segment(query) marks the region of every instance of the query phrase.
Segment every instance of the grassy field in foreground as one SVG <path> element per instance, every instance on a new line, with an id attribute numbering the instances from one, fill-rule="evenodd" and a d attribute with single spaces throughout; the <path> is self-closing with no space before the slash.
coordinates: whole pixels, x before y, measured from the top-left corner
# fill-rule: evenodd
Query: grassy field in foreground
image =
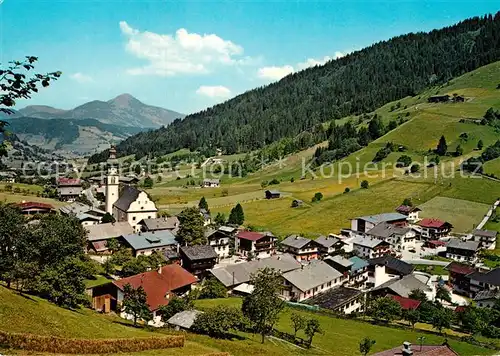
<path id="1" fill-rule="evenodd" d="M 471 231 L 482 219 L 488 210 L 490 206 L 487 204 L 478 203 L 469 201 L 438 196 L 419 206 L 422 210 L 420 214 L 421 217 L 438 217 L 443 220 L 450 222 L 454 227 L 453 231 L 463 233 Z"/>

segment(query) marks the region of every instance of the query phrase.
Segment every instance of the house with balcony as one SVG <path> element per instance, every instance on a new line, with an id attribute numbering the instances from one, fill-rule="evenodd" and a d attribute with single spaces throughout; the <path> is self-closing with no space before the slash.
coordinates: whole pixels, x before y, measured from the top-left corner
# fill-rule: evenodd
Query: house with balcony
<path id="1" fill-rule="evenodd" d="M 458 238 L 453 238 L 446 244 L 446 258 L 448 258 L 460 262 L 474 263 L 477 259 L 477 253 L 479 250 L 480 242 L 476 241 L 464 241 Z"/>
<path id="2" fill-rule="evenodd" d="M 403 226 L 407 226 L 407 216 L 399 213 L 385 213 L 381 214 L 357 217 L 351 220 L 351 230 L 355 232 L 361 233 L 365 233 L 377 225 L 384 222 L 392 225 Z"/>
<path id="3" fill-rule="evenodd" d="M 489 271 L 480 271 L 478 270 L 473 273 L 468 275 L 467 278 L 469 278 L 470 297 L 474 298 L 479 292 L 489 290 L 500 290 L 500 268 L 496 268 Z"/>
<path id="4" fill-rule="evenodd" d="M 480 248 L 483 249 L 489 249 L 487 250 L 495 249 L 497 237 L 497 231 L 489 230 L 487 230 L 475 229 L 472 233 L 474 241 L 476 241 L 480 243 Z"/>
<path id="5" fill-rule="evenodd" d="M 364 303 L 365 295 L 362 291 L 354 288 L 350 288 L 343 286 L 339 286 L 318 294 L 311 298 L 305 301 L 305 304 L 322 307 L 321 308 L 330 310 L 337 313 L 349 314 L 357 312 L 362 312 Z"/>
<path id="6" fill-rule="evenodd" d="M 162 254 L 167 250 L 177 252 L 178 248 L 178 243 L 174 235 L 169 230 L 163 230 L 159 231 L 141 232 L 122 236 L 121 240 L 131 249 L 134 256 L 144 255 L 148 256 L 155 252 Z"/>
<path id="7" fill-rule="evenodd" d="M 245 231 L 241 231 L 236 234 L 235 241 L 235 251 L 239 254 L 245 257 L 253 256 L 255 258 L 264 258 L 272 256 L 276 253 L 276 244 L 277 238 L 270 232 L 261 232 Z"/>
<path id="8" fill-rule="evenodd" d="M 450 223 L 438 219 L 430 218 L 423 218 L 418 224 L 421 230 L 420 235 L 422 238 L 427 240 L 429 239 L 434 240 L 443 237 L 447 236 L 451 231 L 453 227 Z"/>
<path id="9" fill-rule="evenodd" d="M 478 292 L 474 299 L 475 302 L 478 307 L 487 308 L 494 308 L 500 299 L 500 291 L 498 290 L 483 290 L 485 291 Z"/>
<path id="10" fill-rule="evenodd" d="M 284 252 L 288 253 L 292 255 L 299 261 L 307 261 L 314 260 L 318 259 L 318 244 L 313 240 L 297 235 L 290 235 L 285 239 L 281 242 L 281 246 Z"/>
<path id="11" fill-rule="evenodd" d="M 418 222 L 419 218 L 419 213 L 421 210 L 420 208 L 406 205 L 402 205 L 395 209 L 395 211 L 399 213 L 407 216 L 407 220 L 412 223 Z"/>
<path id="12" fill-rule="evenodd" d="M 293 301 L 300 302 L 313 297 L 318 294 L 338 286 L 341 286 L 347 277 L 323 261 L 312 261 L 307 265 L 302 265 L 301 268 L 287 272 L 282 274 L 283 282 L 283 288 L 281 292 L 281 295 L 284 299 Z"/>
<path id="13" fill-rule="evenodd" d="M 205 277 L 209 270 L 213 268 L 217 262 L 218 256 L 212 246 L 206 245 L 196 245 L 194 246 L 184 246 L 180 248 L 180 258 L 182 262 L 182 267 L 196 276 L 200 278 Z"/>
<path id="14" fill-rule="evenodd" d="M 366 232 L 366 236 L 375 238 L 389 242 L 397 251 L 406 250 L 410 248 L 415 247 L 416 231 L 414 229 L 407 226 L 401 226 L 390 224 L 386 222 L 382 222 Z"/>
<path id="15" fill-rule="evenodd" d="M 229 226 L 221 226 L 216 230 L 212 232 L 207 235 L 207 239 L 208 245 L 212 246 L 218 256 L 218 260 L 230 257 L 230 249 L 231 241 L 234 241 L 235 236 L 237 232 L 237 228 Z"/>
<path id="16" fill-rule="evenodd" d="M 338 236 L 333 235 L 323 236 L 323 235 L 318 237 L 315 241 L 318 245 L 318 251 L 320 255 L 324 257 L 327 256 L 332 255 L 341 251 L 345 244 Z"/>
<path id="17" fill-rule="evenodd" d="M 369 259 L 383 256 L 391 253 L 391 244 L 386 241 L 371 237 L 367 237 L 357 236 L 352 241 L 353 246 L 353 250 L 359 257 Z"/>
<path id="18" fill-rule="evenodd" d="M 347 286 L 359 288 L 364 288 L 366 283 L 368 279 L 368 262 L 356 256 L 347 259 L 339 255 L 337 255 L 332 257 L 328 257 L 323 260 L 325 262 L 335 269 L 342 273 L 347 278 L 343 286 Z"/>
<path id="19" fill-rule="evenodd" d="M 448 284 L 455 292 L 466 295 L 470 295 L 470 275 L 476 272 L 475 268 L 469 265 L 457 262 L 452 262 L 445 267 L 449 274 Z"/>
<path id="20" fill-rule="evenodd" d="M 57 190 L 59 197 L 61 201 L 73 202 L 81 195 L 83 191 L 82 184 L 80 179 L 66 178 L 60 178 L 57 182 Z"/>
<path id="21" fill-rule="evenodd" d="M 415 266 L 389 255 L 384 256 L 367 260 L 368 279 L 367 284 L 368 287 L 376 287 L 390 280 L 402 278 L 413 273 Z"/>

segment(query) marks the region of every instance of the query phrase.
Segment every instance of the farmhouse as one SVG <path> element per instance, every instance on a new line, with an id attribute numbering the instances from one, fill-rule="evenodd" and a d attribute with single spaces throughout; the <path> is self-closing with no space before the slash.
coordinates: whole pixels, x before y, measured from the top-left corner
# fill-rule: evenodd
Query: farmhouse
<path id="1" fill-rule="evenodd" d="M 229 257 L 230 255 L 230 244 L 232 239 L 234 241 L 235 236 L 237 232 L 237 228 L 229 226 L 221 226 L 216 230 L 211 233 L 207 235 L 208 244 L 213 247 L 218 256 L 218 260 Z"/>
<path id="2" fill-rule="evenodd" d="M 350 314 L 354 312 L 362 312 L 363 310 L 364 294 L 359 289 L 349 288 L 343 286 L 339 286 L 318 294 L 304 302 L 309 305 L 318 306 L 322 308 L 331 310 L 337 313 Z"/>
<path id="3" fill-rule="evenodd" d="M 335 236 L 323 236 L 323 235 L 318 237 L 315 241 L 318 245 L 318 249 L 319 253 L 323 256 L 327 256 L 335 253 L 341 251 L 344 246 L 344 242 L 337 237 Z"/>
<path id="4" fill-rule="evenodd" d="M 124 295 L 124 288 L 128 283 L 133 289 L 143 287 L 147 297 L 147 303 L 150 310 L 153 314 L 153 319 L 149 324 L 155 326 L 164 326 L 158 311 L 161 306 L 167 305 L 174 296 L 180 296 L 184 295 L 190 291 L 192 285 L 198 281 L 196 277 L 178 265 L 173 264 L 162 267 L 156 270 L 143 273 L 92 288 L 92 305 L 93 309 L 108 313 L 111 311 L 121 312 L 120 316 L 126 319 L 131 319 L 131 317 L 122 307 Z"/>
<path id="5" fill-rule="evenodd" d="M 415 222 L 419 220 L 419 213 L 421 210 L 420 208 L 406 205 L 402 205 L 397 208 L 396 209 L 397 212 L 401 214 L 406 215 L 409 222 Z"/>
<path id="6" fill-rule="evenodd" d="M 147 256 L 151 255 L 154 251 L 160 252 L 167 251 L 165 250 L 177 251 L 178 245 L 174 235 L 169 230 L 163 230 L 161 231 L 139 232 L 134 234 L 124 235 L 121 238 L 127 246 L 131 248 L 134 256 L 144 255 Z"/>
<path id="7" fill-rule="evenodd" d="M 391 253 L 391 246 L 389 242 L 382 240 L 374 238 L 370 238 L 358 236 L 354 238 L 352 242 L 353 246 L 353 252 L 357 253 L 357 255 L 363 258 L 373 258 L 380 257 L 387 254 Z"/>
<path id="8" fill-rule="evenodd" d="M 468 276 L 476 272 L 476 269 L 469 265 L 464 264 L 456 262 L 452 262 L 445 267 L 449 274 L 448 283 L 456 292 L 468 295 L 470 294 L 470 279 Z"/>
<path id="9" fill-rule="evenodd" d="M 291 235 L 281 242 L 281 244 L 283 251 L 289 253 L 295 257 L 299 261 L 306 261 L 318 259 L 318 245 L 315 241 L 296 235 Z"/>
<path id="10" fill-rule="evenodd" d="M 470 281 L 470 296 L 475 297 L 478 292 L 486 290 L 500 290 L 500 268 L 496 268 L 486 272 L 481 271 L 477 271 L 467 276 Z"/>
<path id="11" fill-rule="evenodd" d="M 220 187 L 220 180 L 218 179 L 204 179 L 202 183 L 202 187 L 207 188 Z"/>
<path id="12" fill-rule="evenodd" d="M 453 260 L 461 262 L 468 262 L 472 263 L 476 261 L 480 243 L 477 241 L 463 241 L 458 238 L 451 238 L 446 247 L 446 257 Z"/>
<path id="13" fill-rule="evenodd" d="M 187 270 L 195 275 L 200 277 L 205 275 L 207 270 L 212 269 L 216 263 L 218 256 L 212 246 L 206 245 L 197 245 L 193 246 L 184 246 L 180 248 L 180 257 L 182 262 L 182 266 Z"/>
<path id="14" fill-rule="evenodd" d="M 498 290 L 485 290 L 477 293 L 477 294 L 474 298 L 474 300 L 479 307 L 492 308 L 496 305 L 500 299 L 500 291 Z"/>
<path id="15" fill-rule="evenodd" d="M 101 221 L 101 217 L 99 217 L 95 215 L 87 213 L 80 213 L 76 215 L 77 220 L 78 219 L 82 226 L 86 226 L 95 225 L 99 224 Z"/>
<path id="16" fill-rule="evenodd" d="M 52 213 L 54 212 L 54 208 L 52 205 L 44 203 L 34 202 L 24 202 L 23 200 L 23 202 L 15 204 L 21 211 L 21 213 L 25 215 L 44 214 Z"/>
<path id="17" fill-rule="evenodd" d="M 275 254 L 276 245 L 276 237 L 272 233 L 268 232 L 260 233 L 261 232 L 241 231 L 236 235 L 235 242 L 235 251 L 243 256 L 247 257 L 252 255 L 256 258 L 263 258 L 268 257 Z"/>
<path id="18" fill-rule="evenodd" d="M 448 95 L 436 95 L 428 98 L 428 102 L 431 103 L 436 103 L 447 102 L 450 100 L 450 96 Z"/>
<path id="19" fill-rule="evenodd" d="M 266 199 L 275 199 L 280 198 L 281 193 L 279 191 L 275 190 L 267 190 L 266 189 L 265 194 Z"/>
<path id="20" fill-rule="evenodd" d="M 473 234 L 474 241 L 478 241 L 480 244 L 480 248 L 485 249 L 495 249 L 496 244 L 497 232 L 498 231 L 489 230 L 485 230 L 475 229 L 472 234 Z"/>
<path id="21" fill-rule="evenodd" d="M 64 178 L 60 178 L 57 182 L 57 190 L 59 197 L 60 201 L 66 201 L 71 202 L 76 200 L 82 193 L 82 185 L 80 179 Z"/>
<path id="22" fill-rule="evenodd" d="M 366 283 L 368 279 L 368 262 L 356 256 L 347 259 L 339 255 L 337 255 L 332 257 L 328 257 L 323 260 L 325 262 L 348 278 L 349 279 L 343 284 L 346 285 L 359 288 L 364 288 Z"/>
<path id="23" fill-rule="evenodd" d="M 281 254 L 257 260 L 236 264 L 228 265 L 224 267 L 213 269 L 209 272 L 216 278 L 226 287 L 230 289 L 234 288 L 242 284 L 248 283 L 252 274 L 256 273 L 259 270 L 268 267 L 284 273 L 300 268 L 301 264 L 292 256 L 288 254 Z"/>
<path id="24" fill-rule="evenodd" d="M 424 281 L 422 279 L 423 276 L 418 276 L 411 274 L 399 279 L 393 279 L 379 286 L 374 288 L 371 292 L 372 295 L 376 297 L 382 297 L 388 295 L 393 295 L 401 297 L 408 298 L 410 293 L 415 290 L 418 289 L 424 292 L 429 300 L 433 301 L 435 297 L 435 289 L 430 286 L 431 282 L 432 283 L 430 278 Z"/>
<path id="25" fill-rule="evenodd" d="M 397 295 L 389 295 L 390 298 L 394 300 L 400 305 L 402 310 L 406 311 L 407 310 L 417 310 L 421 303 L 421 301 L 409 298 L 402 297 Z"/>
<path id="26" fill-rule="evenodd" d="M 309 264 L 293 271 L 287 272 L 282 275 L 284 287 L 282 290 L 281 294 L 284 299 L 301 302 L 314 296 L 319 293 L 341 285 L 346 279 L 341 273 L 323 261 L 311 261 Z"/>
<path id="27" fill-rule="evenodd" d="M 202 208 L 198 210 L 200 210 L 200 214 L 203 218 L 204 222 L 204 226 L 207 226 L 211 224 L 212 223 L 211 219 L 211 215 L 209 211 L 206 209 Z"/>
<path id="28" fill-rule="evenodd" d="M 143 231 L 160 231 L 167 230 L 171 232 L 175 235 L 179 228 L 179 219 L 175 216 L 170 217 L 161 217 L 148 219 L 144 219 L 139 222 L 140 228 Z"/>
<path id="29" fill-rule="evenodd" d="M 185 310 L 177 313 L 167 320 L 167 324 L 172 327 L 177 331 L 182 330 L 190 330 L 193 325 L 196 318 L 204 312 L 196 310 Z"/>
<path id="30" fill-rule="evenodd" d="M 368 260 L 368 286 L 377 287 L 386 282 L 393 279 L 402 278 L 405 276 L 410 275 L 414 270 L 414 266 L 390 255 L 386 255 L 381 257 Z"/>
<path id="31" fill-rule="evenodd" d="M 145 219 L 149 219 L 156 218 L 158 209 L 147 193 L 132 186 L 125 186 L 122 191 L 118 200 L 113 203 L 113 215 L 116 221 L 120 222 L 124 221 L 129 223 L 137 231 L 142 227 L 138 223 Z"/>
<path id="32" fill-rule="evenodd" d="M 386 222 L 382 222 L 366 232 L 367 236 L 375 238 L 389 242 L 392 245 L 399 251 L 408 249 L 415 246 L 415 242 L 416 234 L 415 230 L 409 227 L 404 227 L 390 224 Z"/>
<path id="33" fill-rule="evenodd" d="M 438 239 L 442 237 L 447 236 L 450 232 L 453 226 L 449 223 L 438 219 L 430 218 L 423 218 L 418 224 L 421 229 L 421 237 L 428 239 Z"/>
<path id="34" fill-rule="evenodd" d="M 72 215 L 78 218 L 82 225 L 86 226 L 98 224 L 106 213 L 106 212 L 97 208 L 78 202 L 74 202 L 59 208 L 60 213 L 67 216 Z"/>
<path id="35" fill-rule="evenodd" d="M 115 223 L 108 223 L 96 225 L 86 226 L 85 228 L 88 233 L 87 237 L 89 244 L 88 249 L 94 251 L 98 253 L 104 253 L 108 251 L 107 245 L 107 241 L 111 239 L 126 235 L 133 234 L 135 230 L 126 222 L 119 222 Z"/>
<path id="36" fill-rule="evenodd" d="M 394 225 L 401 226 L 407 226 L 407 216 L 399 213 L 382 213 L 384 214 L 373 215 L 367 216 L 357 217 L 351 220 L 351 230 L 357 232 L 364 233 L 368 231 L 377 225 L 384 222 Z"/>
<path id="37" fill-rule="evenodd" d="M 418 347 L 412 348 L 411 342 L 404 342 L 402 347 L 398 347 L 388 350 L 372 354 L 372 356 L 412 356 L 410 355 L 419 356 L 458 356 L 458 354 L 451 349 L 448 344 L 438 345 L 419 345 Z"/>

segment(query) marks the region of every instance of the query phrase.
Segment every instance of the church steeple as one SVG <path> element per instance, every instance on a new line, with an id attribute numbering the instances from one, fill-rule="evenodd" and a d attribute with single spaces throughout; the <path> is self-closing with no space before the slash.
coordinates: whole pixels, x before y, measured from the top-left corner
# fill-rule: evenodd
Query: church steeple
<path id="1" fill-rule="evenodd" d="M 113 204 L 118 200 L 119 196 L 119 183 L 118 166 L 116 158 L 116 149 L 114 145 L 111 145 L 109 152 L 109 157 L 107 163 L 107 169 L 105 183 L 106 212 L 113 215 Z"/>

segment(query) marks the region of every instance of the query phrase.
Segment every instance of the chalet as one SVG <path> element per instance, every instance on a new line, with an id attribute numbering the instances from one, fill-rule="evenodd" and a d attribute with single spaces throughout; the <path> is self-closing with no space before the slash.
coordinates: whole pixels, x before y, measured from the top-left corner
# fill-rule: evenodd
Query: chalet
<path id="1" fill-rule="evenodd" d="M 99 311 L 107 313 L 111 311 L 119 312 L 121 316 L 126 319 L 132 318 L 122 306 L 124 295 L 124 287 L 128 284 L 134 288 L 143 287 L 147 297 L 146 301 L 150 310 L 153 315 L 153 319 L 149 324 L 155 326 L 163 326 L 159 312 L 160 307 L 168 304 L 171 299 L 175 296 L 182 296 L 186 294 L 191 290 L 191 286 L 199 280 L 177 264 L 166 265 L 156 270 L 143 273 L 95 287 L 91 290 L 92 302 L 92 308 Z"/>
<path id="2" fill-rule="evenodd" d="M 475 299 L 473 299 L 478 307 L 491 308 L 492 308 L 497 304 L 500 299 L 500 290 L 483 290 L 485 291 L 478 292 L 474 298 Z"/>
<path id="3" fill-rule="evenodd" d="M 396 212 L 400 213 L 401 214 L 406 215 L 409 222 L 415 222 L 419 220 L 419 213 L 421 210 L 420 208 L 406 205 L 402 205 L 397 208 L 396 207 Z"/>
<path id="4" fill-rule="evenodd" d="M 411 342 L 404 342 L 402 347 L 400 346 L 395 348 L 372 354 L 372 356 L 432 356 L 458 356 L 458 354 L 451 349 L 447 343 L 440 345 L 419 345 L 418 347 L 412 348 Z"/>
<path id="5" fill-rule="evenodd" d="M 465 101 L 465 97 L 462 97 L 464 96 L 454 94 L 453 99 L 452 98 L 453 102 L 463 102 Z"/>
<path id="6" fill-rule="evenodd" d="M 318 245 L 318 251 L 322 256 L 326 256 L 331 255 L 340 251 L 341 251 L 345 244 L 339 237 L 331 235 L 327 236 L 319 236 L 315 241 Z"/>
<path id="7" fill-rule="evenodd" d="M 392 279 L 372 289 L 370 293 L 373 297 L 396 296 L 408 298 L 411 292 L 418 289 L 424 292 L 429 300 L 433 301 L 435 298 L 435 288 L 432 287 L 432 281 L 430 277 L 426 278 L 423 276 L 411 274 L 399 279 Z"/>
<path id="8" fill-rule="evenodd" d="M 64 206 L 59 209 L 60 213 L 67 216 L 74 215 L 80 222 L 84 226 L 95 225 L 100 223 L 102 218 L 106 213 L 106 212 L 100 209 L 78 202 L 74 202 Z"/>
<path id="9" fill-rule="evenodd" d="M 211 270 L 211 274 L 216 278 L 227 288 L 232 289 L 243 284 L 247 284 L 251 280 L 251 275 L 257 272 L 258 270 L 266 268 L 271 268 L 282 273 L 284 273 L 301 268 L 301 264 L 292 256 L 288 254 L 280 254 L 282 255 L 277 255 L 252 261 L 229 265 Z"/>
<path id="10" fill-rule="evenodd" d="M 252 255 L 256 258 L 263 258 L 271 256 L 275 254 L 276 250 L 276 237 L 272 233 L 268 232 L 261 233 L 261 232 L 244 231 L 240 231 L 236 236 L 235 241 L 235 251 L 241 255 L 247 257 L 252 256 Z"/>
<path id="11" fill-rule="evenodd" d="M 364 293 L 358 289 L 343 287 L 345 286 L 339 286 L 320 293 L 305 301 L 305 304 L 316 306 L 326 309 L 332 310 L 333 312 L 347 314 L 362 312 L 364 303 Z"/>
<path id="12" fill-rule="evenodd" d="M 71 202 L 76 200 L 82 193 L 82 184 L 80 179 L 64 178 L 60 178 L 57 182 L 57 190 L 59 197 L 60 201 L 66 201 Z"/>
<path id="13" fill-rule="evenodd" d="M 182 266 L 187 270 L 197 276 L 202 277 L 206 275 L 207 271 L 211 269 L 215 266 L 218 256 L 213 247 L 208 245 L 197 245 L 193 246 L 184 246 L 180 248 L 180 257 L 182 262 Z"/>
<path id="14" fill-rule="evenodd" d="M 470 296 L 475 297 L 478 292 L 486 290 L 500 290 L 500 268 L 496 268 L 489 271 L 477 271 L 467 276 L 470 281 Z"/>
<path id="15" fill-rule="evenodd" d="M 368 265 L 368 278 L 367 285 L 373 287 L 377 287 L 386 282 L 393 279 L 399 279 L 412 274 L 414 270 L 414 266 L 390 255 L 386 255 L 381 257 L 370 259 L 367 261 Z"/>
<path id="16" fill-rule="evenodd" d="M 98 253 L 108 253 L 107 242 L 108 240 L 118 238 L 125 235 L 129 235 L 134 233 L 134 230 L 131 225 L 126 222 L 118 222 L 114 223 L 108 223 L 96 225 L 86 226 L 85 229 L 87 230 L 88 250 L 92 250 Z"/>
<path id="17" fill-rule="evenodd" d="M 472 234 L 473 236 L 474 241 L 476 241 L 480 243 L 480 248 L 485 249 L 495 249 L 497 236 L 497 231 L 489 230 L 485 230 L 475 229 Z"/>
<path id="18" fill-rule="evenodd" d="M 449 102 L 450 100 L 450 96 L 448 95 L 436 95 L 428 98 L 428 102 L 431 103 L 436 103 Z"/>
<path id="19" fill-rule="evenodd" d="M 357 232 L 364 233 L 368 231 L 377 225 L 384 222 L 390 224 L 400 226 L 407 226 L 407 216 L 399 213 L 384 213 L 382 214 L 374 215 L 357 217 L 351 220 L 351 230 Z"/>
<path id="20" fill-rule="evenodd" d="M 280 198 L 281 193 L 279 191 L 275 190 L 266 190 L 265 193 L 265 198 L 268 199 L 275 199 Z"/>
<path id="21" fill-rule="evenodd" d="M 303 205 L 303 201 L 298 199 L 294 199 L 292 202 L 291 207 L 293 208 L 302 207 Z"/>
<path id="22" fill-rule="evenodd" d="M 328 264 L 336 270 L 342 273 L 347 279 L 343 284 L 353 287 L 360 288 L 364 288 L 366 283 L 368 279 L 368 262 L 356 256 L 347 259 L 339 255 L 334 256 L 325 258 L 323 261 Z"/>
<path id="23" fill-rule="evenodd" d="M 26 215 L 43 214 L 47 214 L 52 213 L 55 211 L 53 206 L 50 204 L 35 202 L 24 202 L 23 200 L 23 202 L 15 204 L 20 210 L 22 214 Z"/>
<path id="24" fill-rule="evenodd" d="M 399 251 L 406 250 L 415 246 L 416 231 L 409 227 L 405 226 L 401 226 L 390 224 L 386 222 L 382 222 L 366 232 L 366 236 L 386 241 L 392 245 Z"/>
<path id="25" fill-rule="evenodd" d="M 456 262 L 452 262 L 445 267 L 448 272 L 449 276 L 448 281 L 449 286 L 456 292 L 461 294 L 470 295 L 470 279 L 468 276 L 476 272 L 476 269 L 469 265 Z"/>
<path id="26" fill-rule="evenodd" d="M 221 226 L 216 230 L 207 235 L 208 245 L 212 246 L 218 256 L 218 260 L 230 257 L 230 252 L 231 241 L 235 242 L 234 241 L 235 236 L 237 232 L 237 228 L 229 226 Z"/>
<path id="27" fill-rule="evenodd" d="M 77 214 L 76 217 L 78 219 L 82 226 L 86 226 L 95 225 L 99 224 L 101 221 L 101 217 L 98 217 L 98 216 L 86 213 L 79 213 L 81 214 Z"/>
<path id="28" fill-rule="evenodd" d="M 450 232 L 453 226 L 449 223 L 438 219 L 430 218 L 423 218 L 418 224 L 421 230 L 420 235 L 425 239 L 438 239 L 442 237 L 447 236 Z"/>
<path id="29" fill-rule="evenodd" d="M 282 274 L 284 288 L 281 290 L 281 295 L 284 299 L 294 301 L 300 302 L 315 296 L 315 295 L 341 285 L 346 279 L 343 275 L 328 264 L 322 261 L 312 261 L 309 264 L 298 269 L 288 272 Z"/>
<path id="30" fill-rule="evenodd" d="M 197 317 L 203 313 L 202 311 L 194 310 L 185 310 L 175 314 L 167 320 L 167 324 L 171 327 L 177 331 L 184 330 L 190 330 L 192 327 Z"/>
<path id="31" fill-rule="evenodd" d="M 409 298 L 402 297 L 398 295 L 389 295 L 389 297 L 398 303 L 403 311 L 412 310 L 416 310 L 420 306 L 421 302 L 420 300 L 417 300 Z"/>
<path id="32" fill-rule="evenodd" d="M 177 252 L 178 244 L 173 234 L 167 230 L 162 230 L 160 231 L 140 232 L 133 234 L 125 235 L 121 236 L 121 240 L 125 243 L 125 245 L 131 248 L 132 252 L 135 257 L 142 255 L 148 256 L 155 252 L 163 253 L 163 251 L 169 250 Z"/>
<path id="33" fill-rule="evenodd" d="M 141 227 L 138 223 L 145 219 L 149 219 L 156 218 L 158 210 L 156 206 L 147 193 L 132 186 L 124 186 L 118 199 L 112 205 L 113 216 L 117 222 L 128 222 L 137 232 Z"/>
<path id="34" fill-rule="evenodd" d="M 8 183 L 14 183 L 17 176 L 14 172 L 13 172 L 4 171 L 0 172 L 0 181 L 1 181 Z"/>
<path id="35" fill-rule="evenodd" d="M 318 259 L 318 245 L 315 241 L 296 235 L 290 235 L 285 239 L 281 242 L 281 246 L 284 252 L 289 253 L 295 257 L 299 261 L 307 261 L 314 260 Z"/>
<path id="36" fill-rule="evenodd" d="M 458 238 L 453 238 L 446 244 L 446 257 L 453 260 L 460 262 L 467 262 L 472 263 L 476 261 L 480 243 L 477 241 L 463 241 Z"/>
<path id="37" fill-rule="evenodd" d="M 167 230 L 171 232 L 175 235 L 179 228 L 180 223 L 176 215 L 171 217 L 161 217 L 141 220 L 138 224 L 140 225 L 142 231 L 160 231 Z"/>
<path id="38" fill-rule="evenodd" d="M 200 210 L 200 214 L 203 218 L 204 222 L 204 226 L 207 226 L 211 224 L 212 223 L 211 219 L 211 215 L 209 211 L 207 209 L 201 208 Z"/>
<path id="39" fill-rule="evenodd" d="M 202 187 L 207 188 L 220 187 L 220 180 L 218 179 L 204 179 L 202 183 Z"/>
<path id="40" fill-rule="evenodd" d="M 364 258 L 373 258 L 380 257 L 387 254 L 391 254 L 391 244 L 386 241 L 374 238 L 369 238 L 359 236 L 354 238 L 352 242 L 353 246 L 353 250 L 359 257 Z"/>

